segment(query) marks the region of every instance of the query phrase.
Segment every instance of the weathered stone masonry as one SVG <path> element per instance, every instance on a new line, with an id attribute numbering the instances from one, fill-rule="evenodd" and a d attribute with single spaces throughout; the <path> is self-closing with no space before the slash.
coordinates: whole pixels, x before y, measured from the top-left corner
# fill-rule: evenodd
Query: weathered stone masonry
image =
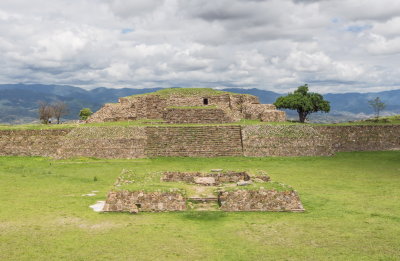
<path id="1" fill-rule="evenodd" d="M 169 211 L 181 211 L 186 210 L 186 200 L 183 195 L 179 193 L 167 192 L 150 192 L 136 191 L 132 192 L 126 191 L 112 191 L 108 193 L 108 194 L 106 203 L 104 207 L 103 211 L 108 212 L 129 212 L 134 213 L 140 211 L 156 212 Z"/>
<path id="2" fill-rule="evenodd" d="M 61 143 L 64 138 L 72 129 L 61 129 L 59 130 L 0 130 L 0 156 L 48 156 L 53 157 L 57 155 L 57 151 L 61 145 Z"/>
<path id="3" fill-rule="evenodd" d="M 295 191 L 285 191 L 267 190 L 261 189 L 263 190 L 242 190 L 223 192 L 219 196 L 219 201 L 221 205 L 221 210 L 226 211 L 283 211 L 300 212 L 305 211 L 303 207 L 297 192 Z"/>
<path id="4" fill-rule="evenodd" d="M 163 118 L 166 123 L 176 123 L 180 124 L 189 123 L 227 123 L 235 121 L 229 114 L 222 109 L 218 108 L 206 108 L 202 109 L 198 108 L 194 109 L 182 108 L 184 109 L 176 108 L 167 108 L 163 114 Z"/>
<path id="5" fill-rule="evenodd" d="M 332 155 L 336 152 L 357 151 L 400 150 L 400 125 L 362 126 L 321 126 L 299 125 L 278 125 L 274 126 L 268 125 L 256 125 L 252 126 L 242 126 L 242 139 L 244 152 L 244 156 L 264 157 L 265 156 L 327 156 Z"/>
<path id="6" fill-rule="evenodd" d="M 145 151 L 147 140 L 146 128 L 137 126 L 135 127 L 92 127 L 76 128 L 71 131 L 60 141 L 60 145 L 57 151 L 56 157 L 62 158 L 77 157 L 82 156 L 86 157 L 109 158 L 142 158 L 146 155 Z"/>
<path id="7" fill-rule="evenodd" d="M 178 91 L 173 94 L 165 96 L 161 95 L 156 92 L 145 95 L 138 95 L 119 98 L 118 103 L 112 104 L 106 104 L 89 118 L 86 122 L 100 122 L 121 121 L 145 119 L 153 119 L 164 120 L 171 123 L 219 123 L 239 121 L 241 119 L 258 119 L 264 121 L 285 121 L 286 117 L 285 112 L 276 110 L 275 106 L 271 104 L 260 104 L 258 97 L 250 95 L 237 94 L 226 92 L 216 92 L 211 89 L 202 94 L 200 90 L 199 94 L 183 95 Z"/>
<path id="8" fill-rule="evenodd" d="M 147 138 L 146 155 L 150 157 L 164 156 L 201 157 L 234 156 L 242 156 L 243 154 L 241 139 L 241 131 L 240 126 L 198 126 L 194 127 L 146 127 Z"/>
<path id="9" fill-rule="evenodd" d="M 104 158 L 136 158 L 166 156 L 209 157 L 226 156 L 247 156 L 254 157 L 277 156 L 312 156 L 331 155 L 336 152 L 349 151 L 400 150 L 400 125 L 362 126 L 321 126 L 299 125 L 272 125 L 230 126 L 184 126 L 116 127 L 84 127 L 72 129 L 42 130 L 0 130 L 0 156 L 47 156 L 59 158 L 77 157 L 82 156 Z"/>

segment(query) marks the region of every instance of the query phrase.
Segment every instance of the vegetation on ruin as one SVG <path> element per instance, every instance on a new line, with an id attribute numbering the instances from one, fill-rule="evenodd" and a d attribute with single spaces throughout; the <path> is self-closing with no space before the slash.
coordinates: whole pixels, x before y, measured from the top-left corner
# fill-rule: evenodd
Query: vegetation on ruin
<path id="1" fill-rule="evenodd" d="M 124 97 L 127 98 L 131 98 L 140 96 L 153 95 L 157 95 L 161 97 L 178 96 L 212 96 L 225 94 L 236 95 L 249 95 L 247 94 L 239 94 L 225 91 L 217 90 L 209 88 L 167 88 L 160 90 L 150 93 L 141 94 Z"/>
<path id="2" fill-rule="evenodd" d="M 90 108 L 84 108 L 80 110 L 79 114 L 79 118 L 82 120 L 87 120 L 93 113 Z"/>
<path id="3" fill-rule="evenodd" d="M 276 260 L 397 260 L 399 256 L 400 214 L 400 151 L 382 152 L 365 152 L 339 153 L 334 157 L 256 158 L 169 158 L 122 160 L 112 160 L 80 158 L 68 160 L 55 160 L 38 157 L 0 157 L 0 260 L 233 260 L 264 260 L 269 257 Z M 140 213 L 136 215 L 125 213 L 95 213 L 88 207 L 99 200 L 103 200 L 122 170 L 127 169 L 140 173 L 168 171 L 208 171 L 213 168 L 248 170 L 266 170 L 271 179 L 293 186 L 299 193 L 306 212 L 302 213 L 282 213 L 260 212 L 242 213 L 208 212 Z M 82 195 L 96 191 L 93 197 Z"/>

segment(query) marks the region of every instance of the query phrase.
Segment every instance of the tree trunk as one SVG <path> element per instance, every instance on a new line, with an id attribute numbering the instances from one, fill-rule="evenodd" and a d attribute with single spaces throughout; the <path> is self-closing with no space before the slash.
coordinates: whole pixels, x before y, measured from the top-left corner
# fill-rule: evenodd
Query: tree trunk
<path id="1" fill-rule="evenodd" d="M 303 111 L 298 111 L 299 117 L 299 121 L 302 123 L 304 123 L 306 119 L 307 113 Z"/>
<path id="2" fill-rule="evenodd" d="M 60 122 L 60 118 L 58 116 L 57 118 L 57 124 L 61 123 Z"/>

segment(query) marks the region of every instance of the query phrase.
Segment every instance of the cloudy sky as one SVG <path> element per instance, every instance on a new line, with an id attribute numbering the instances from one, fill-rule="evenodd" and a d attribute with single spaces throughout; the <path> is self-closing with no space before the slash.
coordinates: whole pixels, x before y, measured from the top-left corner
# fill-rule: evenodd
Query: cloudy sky
<path id="1" fill-rule="evenodd" d="M 323 92 L 380 91 L 400 88 L 400 0 L 212 0 L 0 0 L 0 83 L 27 83 L 66 84 L 90 88 L 96 86 L 115 87 L 169 87 L 173 86 L 200 87 L 240 87 L 265 89 L 285 93 L 304 83 L 308 83 L 313 91 Z"/>

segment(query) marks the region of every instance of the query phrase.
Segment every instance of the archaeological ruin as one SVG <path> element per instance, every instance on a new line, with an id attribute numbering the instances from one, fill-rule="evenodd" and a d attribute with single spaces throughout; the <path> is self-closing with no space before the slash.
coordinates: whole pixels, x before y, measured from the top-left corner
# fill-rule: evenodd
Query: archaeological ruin
<path id="1" fill-rule="evenodd" d="M 244 171 L 224 171 L 220 169 L 214 169 L 207 173 L 197 172 L 163 172 L 160 178 L 156 172 L 148 174 L 149 180 L 147 187 L 146 180 L 136 176 L 134 172 L 123 170 L 120 177 L 116 181 L 112 190 L 108 194 L 102 212 L 127 212 L 131 213 L 148 212 L 191 211 L 261 211 L 284 212 L 303 212 L 304 210 L 298 194 L 292 187 L 279 183 L 271 181 L 268 175 L 264 172 L 254 175 Z"/>
<path id="2" fill-rule="evenodd" d="M 170 89 L 165 89 L 151 93 L 120 98 L 118 103 L 105 104 L 100 110 L 92 115 L 87 121 L 88 123 L 97 122 L 124 121 L 129 121 L 145 119 L 158 119 L 168 123 L 224 123 L 235 122 L 244 119 L 251 119 L 269 122 L 274 121 L 278 122 L 286 120 L 285 112 L 277 110 L 275 106 L 271 104 L 260 104 L 258 97 L 252 95 L 242 94 L 238 94 L 205 88 L 174 88 Z"/>
<path id="3" fill-rule="evenodd" d="M 57 158 L 90 157 L 101 158 L 124 158 L 181 157 L 219 157 L 234 156 L 257 157 L 280 156 L 331 156 L 337 152 L 391 150 L 400 150 L 400 124 L 372 125 L 328 125 L 306 124 L 271 124 L 270 121 L 285 121 L 285 113 L 268 104 L 260 104 L 257 97 L 203 88 L 183 89 L 172 88 L 158 91 L 153 93 L 120 98 L 119 103 L 106 105 L 88 119 L 88 124 L 78 124 L 74 126 L 44 129 L 0 129 L 0 156 L 43 156 Z M 128 121 L 124 123 L 89 124 L 95 122 L 112 122 L 114 121 Z M 238 121 L 242 119 L 250 119 L 247 121 Z"/>

